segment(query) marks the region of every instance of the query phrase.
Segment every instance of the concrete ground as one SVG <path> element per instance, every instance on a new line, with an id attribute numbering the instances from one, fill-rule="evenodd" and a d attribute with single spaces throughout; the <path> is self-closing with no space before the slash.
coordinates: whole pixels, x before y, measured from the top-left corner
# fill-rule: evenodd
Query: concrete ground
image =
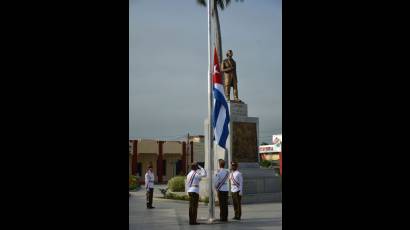
<path id="1" fill-rule="evenodd" d="M 198 209 L 198 221 L 202 225 L 189 225 L 188 209 L 189 205 L 188 201 L 184 201 L 163 199 L 159 189 L 166 187 L 163 185 L 156 185 L 154 191 L 153 205 L 156 209 L 146 209 L 145 192 L 144 188 L 132 193 L 129 199 L 129 230 L 154 229 L 159 229 L 163 230 L 168 229 L 222 229 L 227 230 L 250 229 L 254 230 L 265 229 L 282 230 L 282 207 L 281 203 L 247 204 L 242 205 L 242 218 L 240 221 L 232 220 L 233 216 L 233 206 L 229 205 L 228 223 L 223 223 L 216 221 L 210 225 L 208 222 L 208 206 L 200 202 Z M 219 207 L 215 207 L 215 218 L 219 220 Z"/>

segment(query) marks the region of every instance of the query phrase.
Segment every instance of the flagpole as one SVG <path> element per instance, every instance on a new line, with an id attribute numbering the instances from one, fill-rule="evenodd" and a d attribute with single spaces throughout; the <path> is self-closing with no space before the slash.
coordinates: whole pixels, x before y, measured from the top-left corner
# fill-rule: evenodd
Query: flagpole
<path id="1" fill-rule="evenodd" d="M 213 138 L 212 118 L 213 100 L 213 94 L 212 90 L 213 86 L 212 81 L 212 62 L 211 49 L 212 51 L 211 42 L 211 10 L 212 8 L 210 0 L 207 0 L 208 18 L 208 119 L 209 123 L 208 130 L 208 160 L 208 175 L 209 181 L 208 187 L 209 195 L 209 201 L 208 205 L 209 217 L 208 221 L 213 223 L 214 217 L 214 206 L 213 181 Z"/>

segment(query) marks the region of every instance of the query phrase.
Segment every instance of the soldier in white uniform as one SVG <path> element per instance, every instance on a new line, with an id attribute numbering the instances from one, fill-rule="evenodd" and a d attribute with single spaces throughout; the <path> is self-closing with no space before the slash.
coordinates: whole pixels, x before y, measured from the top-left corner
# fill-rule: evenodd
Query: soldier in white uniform
<path id="1" fill-rule="evenodd" d="M 150 164 L 145 175 L 145 182 L 147 207 L 149 209 L 151 209 L 156 208 L 152 206 L 153 195 L 154 187 L 154 174 L 152 170 L 153 170 L 153 166 Z"/>
<path id="2" fill-rule="evenodd" d="M 241 199 L 243 192 L 243 179 L 242 175 L 238 170 L 238 164 L 237 162 L 233 162 L 231 163 L 232 167 L 232 171 L 230 175 L 231 189 L 232 197 L 234 208 L 235 215 L 234 220 L 240 220 L 241 218 Z"/>
<path id="3" fill-rule="evenodd" d="M 207 176 L 207 172 L 197 163 L 196 162 L 191 165 L 191 171 L 188 173 L 186 181 L 186 186 L 190 201 L 189 208 L 189 224 L 192 225 L 197 225 L 200 224 L 196 222 L 197 218 L 197 213 L 199 198 L 199 185 L 200 181 L 202 178 Z M 200 170 L 197 169 L 199 168 Z"/>
<path id="4" fill-rule="evenodd" d="M 215 188 L 217 192 L 219 202 L 220 212 L 220 221 L 226 222 L 228 217 L 228 194 L 229 190 L 228 187 L 229 171 L 224 168 L 225 166 L 225 161 L 221 159 L 219 159 L 219 168 L 215 176 Z"/>

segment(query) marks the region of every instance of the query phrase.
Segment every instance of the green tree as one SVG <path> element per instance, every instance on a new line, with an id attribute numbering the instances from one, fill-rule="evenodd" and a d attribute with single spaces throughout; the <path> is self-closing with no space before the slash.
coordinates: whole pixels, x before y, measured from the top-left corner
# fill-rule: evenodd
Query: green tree
<path id="1" fill-rule="evenodd" d="M 263 167 L 268 168 L 272 165 L 271 162 L 272 161 L 264 160 L 260 162 L 260 165 Z"/>
<path id="2" fill-rule="evenodd" d="M 212 9 L 211 9 L 213 21 L 215 25 L 216 29 L 215 34 L 216 47 L 218 54 L 218 58 L 221 63 L 222 60 L 222 42 L 221 35 L 220 22 L 219 18 L 218 9 L 223 10 L 230 5 L 231 1 L 232 0 L 210 0 L 214 2 L 212 2 Z M 207 0 L 197 0 L 197 3 L 203 6 L 207 6 Z M 240 1 L 243 2 L 243 0 L 236 0 L 236 2 Z"/>

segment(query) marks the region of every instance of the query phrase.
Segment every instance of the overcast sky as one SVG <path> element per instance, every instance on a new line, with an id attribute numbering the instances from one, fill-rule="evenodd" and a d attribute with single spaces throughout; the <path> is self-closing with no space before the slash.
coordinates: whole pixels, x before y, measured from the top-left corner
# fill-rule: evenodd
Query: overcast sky
<path id="1" fill-rule="evenodd" d="M 207 9 L 197 4 L 195 0 L 130 0 L 129 11 L 129 138 L 137 138 L 174 139 L 178 140 L 189 132 L 192 135 L 204 135 L 203 122 L 207 115 L 207 67 L 208 63 L 207 48 Z M 231 5 L 220 14 L 222 37 L 223 58 L 227 49 L 232 49 L 237 65 L 239 99 L 248 104 L 248 115 L 252 117 L 259 117 L 260 141 L 271 143 L 271 135 L 282 133 L 282 5 L 281 0 L 246 0 L 239 2 L 232 1 Z"/>

